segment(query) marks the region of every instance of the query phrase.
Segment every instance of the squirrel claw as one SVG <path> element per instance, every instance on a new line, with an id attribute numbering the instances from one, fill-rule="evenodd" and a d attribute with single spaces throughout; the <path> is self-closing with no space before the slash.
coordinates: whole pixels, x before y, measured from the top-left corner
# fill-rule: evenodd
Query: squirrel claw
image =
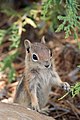
<path id="1" fill-rule="evenodd" d="M 32 109 L 38 112 L 40 111 L 39 105 L 32 105 Z"/>
<path id="2" fill-rule="evenodd" d="M 67 91 L 70 91 L 70 86 L 67 82 L 63 82 L 61 85 L 62 88 Z"/>

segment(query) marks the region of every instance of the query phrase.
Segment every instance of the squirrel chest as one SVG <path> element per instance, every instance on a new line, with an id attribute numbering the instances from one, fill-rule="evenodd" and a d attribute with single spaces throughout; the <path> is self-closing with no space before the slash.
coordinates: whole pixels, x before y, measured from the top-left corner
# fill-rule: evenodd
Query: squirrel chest
<path id="1" fill-rule="evenodd" d="M 51 69 L 46 69 L 48 70 L 44 69 L 43 70 L 39 70 L 35 71 L 36 70 L 31 71 L 34 75 L 33 83 L 31 84 L 34 84 L 35 82 L 37 94 L 39 104 L 41 108 L 45 106 L 48 101 L 50 90 L 51 92 L 51 81 L 50 83 L 52 75 L 51 74 Z"/>

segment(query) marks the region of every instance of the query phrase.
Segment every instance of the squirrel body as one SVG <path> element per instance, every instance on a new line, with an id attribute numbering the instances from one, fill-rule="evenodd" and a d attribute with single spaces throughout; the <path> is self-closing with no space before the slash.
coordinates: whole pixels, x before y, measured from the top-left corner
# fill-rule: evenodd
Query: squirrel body
<path id="1" fill-rule="evenodd" d="M 49 94 L 51 90 L 52 86 L 58 86 L 66 90 L 68 90 L 70 89 L 70 85 L 66 82 L 62 82 L 58 74 L 55 69 L 54 64 L 53 60 L 52 62 L 52 57 L 51 52 L 47 46 L 45 44 L 44 38 L 42 38 L 42 42 L 40 43 L 33 43 L 33 45 L 30 41 L 26 40 L 25 41 L 24 43 L 26 52 L 25 63 L 25 75 L 20 84 L 18 85 L 16 94 L 14 102 L 19 103 L 25 106 L 35 110 L 38 111 L 45 107 L 45 106 L 47 103 L 49 98 Z"/>

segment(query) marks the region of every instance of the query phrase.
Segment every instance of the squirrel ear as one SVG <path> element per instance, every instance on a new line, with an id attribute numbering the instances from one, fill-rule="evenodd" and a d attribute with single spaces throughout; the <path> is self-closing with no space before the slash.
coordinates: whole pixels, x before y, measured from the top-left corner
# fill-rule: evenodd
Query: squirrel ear
<path id="1" fill-rule="evenodd" d="M 41 43 L 45 44 L 46 43 L 45 38 L 45 36 L 43 36 L 41 40 Z"/>
<path id="2" fill-rule="evenodd" d="M 31 42 L 28 40 L 24 40 L 24 45 L 28 52 L 29 54 L 31 46 Z"/>

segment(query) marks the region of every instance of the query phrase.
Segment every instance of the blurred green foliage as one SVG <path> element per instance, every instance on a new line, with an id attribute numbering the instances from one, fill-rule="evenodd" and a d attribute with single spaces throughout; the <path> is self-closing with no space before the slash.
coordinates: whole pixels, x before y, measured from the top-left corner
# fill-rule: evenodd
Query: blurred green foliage
<path id="1" fill-rule="evenodd" d="M 80 82 L 77 83 L 73 86 L 71 88 L 71 96 L 74 97 L 75 97 L 75 96 L 80 94 Z"/>
<path id="2" fill-rule="evenodd" d="M 65 11 L 64 13 L 62 5 L 61 2 L 61 0 L 43 0 L 42 9 L 42 13 L 41 11 L 42 15 L 41 13 L 42 17 L 42 21 L 43 20 L 47 21 L 45 22 L 50 21 L 51 23 L 50 27 L 54 32 L 55 30 L 59 25 L 59 22 L 57 18 L 57 16 L 62 14 L 63 13 L 64 15 Z"/>
<path id="3" fill-rule="evenodd" d="M 47 21 L 50 20 L 51 22 L 51 29 L 52 27 L 54 31 L 56 28 L 56 32 L 61 32 L 59 31 L 64 30 L 65 32 L 65 38 L 68 38 L 70 34 L 71 35 L 73 32 L 74 34 L 74 38 L 77 39 L 78 39 L 77 30 L 80 30 L 80 16 L 78 15 L 79 7 L 79 2 L 78 4 L 77 0 L 64 0 L 66 1 L 62 0 L 43 0 L 44 2 L 43 1 L 42 12 L 42 18 Z"/>
<path id="4" fill-rule="evenodd" d="M 74 98 L 75 96 L 80 94 L 80 82 L 77 82 L 77 84 L 76 82 L 74 86 L 71 86 L 70 91 L 69 91 L 60 98 L 57 100 L 62 100 L 64 98 L 68 95 L 69 95 Z"/>
<path id="5" fill-rule="evenodd" d="M 13 60 L 15 60 L 15 59 L 18 54 L 17 50 L 16 52 L 15 50 L 11 55 L 7 56 L 4 60 L 0 62 L 0 71 L 5 71 L 3 70 L 7 69 L 8 73 L 9 82 L 11 82 L 15 80 L 15 75 L 16 77 L 15 72 L 16 72 L 13 66 Z"/>
<path id="6" fill-rule="evenodd" d="M 6 34 L 6 30 L 0 29 L 0 43 L 1 45 Z"/>
<path id="7" fill-rule="evenodd" d="M 32 9 L 36 7 L 35 6 L 34 4 L 31 8 L 31 6 L 29 7 L 25 7 L 27 8 L 23 9 L 19 12 L 14 9 L 13 10 L 10 6 L 8 7 L 2 8 L 1 6 L 0 12 L 3 13 L 9 17 L 7 22 L 10 24 L 7 28 L 3 29 L 0 29 L 0 45 L 4 44 L 4 39 L 7 35 L 8 37 L 8 41 L 10 41 L 10 45 L 8 50 L 11 51 L 11 54 L 10 54 L 6 57 L 2 60 L 4 61 L 0 61 L 0 71 L 3 71 L 8 70 L 8 74 L 9 82 L 13 82 L 11 81 L 15 80 L 16 72 L 13 65 L 13 61 L 15 60 L 19 53 L 17 52 L 19 52 L 18 49 L 20 45 L 20 41 L 22 32 L 25 31 L 24 26 L 27 24 L 29 24 L 33 26 L 34 28 L 37 27 L 35 21 L 34 23 L 34 19 L 31 17 L 34 17 L 32 13 L 30 12 L 35 9 Z M 15 52 L 12 52 L 13 51 Z"/>
<path id="8" fill-rule="evenodd" d="M 80 82 L 77 82 L 73 87 L 72 85 L 70 92 L 71 90 L 71 93 L 72 97 L 76 97 L 75 96 L 80 94 Z M 80 65 L 76 66 L 80 69 Z M 79 72 L 80 74 L 80 71 Z"/>
<path id="9" fill-rule="evenodd" d="M 75 96 L 80 94 L 80 82 L 76 82 L 75 85 L 71 86 L 70 90 L 60 98 L 57 100 L 62 100 L 64 98 L 69 94 L 71 97 L 75 97 Z M 79 68 L 79 74 L 80 72 L 80 65 L 76 66 Z"/>

